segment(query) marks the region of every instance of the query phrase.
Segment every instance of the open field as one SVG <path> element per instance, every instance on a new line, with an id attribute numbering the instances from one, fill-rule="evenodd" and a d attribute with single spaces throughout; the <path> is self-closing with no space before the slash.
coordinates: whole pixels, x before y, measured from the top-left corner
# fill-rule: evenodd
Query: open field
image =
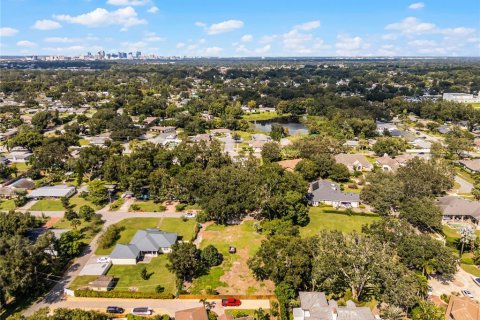
<path id="1" fill-rule="evenodd" d="M 31 207 L 32 212 L 33 211 L 63 211 L 64 209 L 59 199 L 41 199 Z"/>
<path id="2" fill-rule="evenodd" d="M 120 233 L 120 239 L 115 243 L 124 244 L 128 244 L 138 230 L 150 228 L 158 228 L 163 231 L 179 233 L 180 240 L 190 241 L 193 237 L 196 223 L 194 219 L 192 219 L 185 221 L 179 218 L 132 218 L 123 220 L 115 225 L 126 228 Z M 110 254 L 114 247 L 114 245 L 111 247 L 106 249 L 98 248 L 94 253 L 98 255 L 106 255 Z"/>
<path id="3" fill-rule="evenodd" d="M 136 211 L 153 212 L 157 212 L 164 211 L 165 207 L 160 203 L 156 203 L 152 200 L 144 201 L 140 201 L 136 200 L 135 203 L 130 206 L 129 211 Z M 135 206 L 139 207 L 137 208 L 139 209 L 135 209 Z"/>
<path id="4" fill-rule="evenodd" d="M 306 226 L 301 228 L 300 231 L 301 236 L 306 237 L 315 235 L 322 230 L 337 230 L 348 233 L 355 231 L 360 232 L 363 225 L 372 223 L 381 219 L 379 217 L 374 215 L 370 216 L 348 215 L 341 212 L 330 207 L 314 207 L 310 209 L 309 217 L 310 215 L 310 223 Z"/>
<path id="5" fill-rule="evenodd" d="M 86 244 L 89 244 L 95 236 L 101 229 L 103 223 L 101 220 L 93 219 L 88 222 L 80 219 L 81 223 L 76 229 L 82 233 L 83 237 L 81 241 Z M 62 218 L 56 222 L 53 226 L 53 228 L 60 229 L 73 229 L 71 222 L 67 220 Z"/>
<path id="6" fill-rule="evenodd" d="M 213 289 L 217 291 L 221 294 L 268 294 L 272 293 L 274 286 L 271 281 L 257 281 L 254 277 L 247 265 L 248 259 L 254 255 L 260 246 L 264 236 L 255 232 L 253 225 L 255 220 L 244 220 L 242 224 L 230 226 L 214 225 L 214 224 L 207 226 L 202 236 L 201 249 L 209 245 L 213 245 L 223 254 L 224 260 L 220 266 L 211 268 L 208 274 L 200 277 L 194 280 L 190 289 L 191 293 L 200 293 L 208 289 Z M 237 254 L 232 254 L 228 253 L 228 249 L 230 245 L 237 247 Z"/>
<path id="7" fill-rule="evenodd" d="M 73 210 L 78 211 L 82 205 L 87 205 L 91 207 L 96 210 L 98 210 L 102 208 L 102 206 L 99 206 L 95 205 L 91 202 L 85 199 L 80 197 L 79 195 L 76 195 L 69 199 L 70 204 L 74 206 Z"/>
<path id="8" fill-rule="evenodd" d="M 265 120 L 271 120 L 280 116 L 277 112 L 265 112 L 261 113 L 257 113 L 247 114 L 243 115 L 243 119 L 248 121 Z"/>

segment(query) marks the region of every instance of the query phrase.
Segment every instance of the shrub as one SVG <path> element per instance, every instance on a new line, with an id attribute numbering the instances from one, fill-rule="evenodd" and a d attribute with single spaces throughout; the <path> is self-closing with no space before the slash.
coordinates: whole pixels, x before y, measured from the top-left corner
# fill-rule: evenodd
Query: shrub
<path id="1" fill-rule="evenodd" d="M 172 299 L 174 296 L 170 293 L 163 292 L 163 293 L 134 292 L 126 291 L 110 291 L 102 292 L 104 291 L 82 290 L 75 290 L 74 293 L 75 297 L 85 297 L 106 298 L 110 298 L 143 299 Z"/>
<path id="2" fill-rule="evenodd" d="M 188 204 L 182 203 L 180 203 L 176 205 L 175 208 L 176 211 L 182 211 L 186 209 L 187 205 Z"/>
<path id="3" fill-rule="evenodd" d="M 71 209 L 67 209 L 64 214 L 64 218 L 69 221 L 74 220 L 72 219 L 76 219 L 78 218 L 78 214 L 74 211 Z"/>
<path id="4" fill-rule="evenodd" d="M 206 222 L 210 220 L 208 214 L 206 212 L 202 211 L 198 213 L 197 214 L 196 218 L 197 222 L 202 223 Z"/>
<path id="5" fill-rule="evenodd" d="M 100 248 L 105 249 L 110 247 L 114 245 L 116 241 L 120 238 L 120 232 L 124 230 L 124 227 L 119 227 L 115 225 L 110 225 L 106 230 L 101 236 L 98 241 Z"/>
<path id="6" fill-rule="evenodd" d="M 165 289 L 163 286 L 159 285 L 158 284 L 155 288 L 155 292 L 158 293 L 162 293 L 166 290 Z"/>
<path id="7" fill-rule="evenodd" d="M 137 204 L 133 204 L 130 206 L 130 210 L 133 211 L 139 211 L 141 209 L 139 205 Z"/>
<path id="8" fill-rule="evenodd" d="M 89 206 L 88 205 L 84 205 L 80 207 L 79 212 L 79 216 L 86 221 L 90 221 L 94 215 L 95 214 L 95 210 Z"/>

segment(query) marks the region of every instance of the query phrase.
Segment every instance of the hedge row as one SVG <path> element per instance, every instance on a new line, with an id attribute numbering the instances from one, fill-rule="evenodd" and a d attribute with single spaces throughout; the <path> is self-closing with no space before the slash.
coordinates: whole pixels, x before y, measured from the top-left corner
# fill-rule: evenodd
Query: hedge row
<path id="1" fill-rule="evenodd" d="M 155 293 L 141 292 L 119 291 L 104 291 L 82 290 L 75 290 L 74 293 L 75 297 L 84 297 L 107 298 L 119 298 L 142 299 L 173 299 L 174 295 L 170 293 Z"/>

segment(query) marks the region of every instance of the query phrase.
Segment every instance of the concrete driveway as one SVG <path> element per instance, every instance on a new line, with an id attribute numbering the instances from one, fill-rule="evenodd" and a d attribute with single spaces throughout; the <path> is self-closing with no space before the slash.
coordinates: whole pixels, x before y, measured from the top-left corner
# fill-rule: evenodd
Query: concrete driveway
<path id="1" fill-rule="evenodd" d="M 433 296 L 440 296 L 443 294 L 449 295 L 453 292 L 458 292 L 459 294 L 461 290 L 466 289 L 470 291 L 475 298 L 476 301 L 480 301 L 480 288 L 472 279 L 472 275 L 463 270 L 464 269 L 459 268 L 459 270 L 456 274 L 453 280 L 449 281 L 445 280 L 441 278 L 433 278 L 429 280 L 429 284 L 433 289 Z"/>
<path id="2" fill-rule="evenodd" d="M 458 176 L 455 176 L 455 180 L 460 186 L 457 191 L 459 193 L 470 193 L 473 188 L 473 184 Z"/>

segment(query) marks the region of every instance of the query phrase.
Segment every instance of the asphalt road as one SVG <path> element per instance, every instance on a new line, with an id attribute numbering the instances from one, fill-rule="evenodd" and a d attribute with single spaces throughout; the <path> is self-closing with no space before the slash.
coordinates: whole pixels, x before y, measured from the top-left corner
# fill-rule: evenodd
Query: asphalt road
<path id="1" fill-rule="evenodd" d="M 163 300 L 157 299 L 113 299 L 87 298 L 69 297 L 67 300 L 58 302 L 51 305 L 51 309 L 60 308 L 80 308 L 86 310 L 96 310 L 104 312 L 107 306 L 116 306 L 124 308 L 128 314 L 133 307 L 149 307 L 153 309 L 155 314 L 168 314 L 173 317 L 176 311 L 202 306 L 204 305 L 197 299 L 193 300 L 177 299 L 167 299 Z M 226 307 L 230 309 L 257 309 L 261 308 L 266 309 L 270 308 L 270 300 L 242 300 L 242 303 L 240 307 Z M 220 315 L 224 314 L 226 308 L 221 306 L 221 300 L 207 300 L 210 302 L 216 302 L 213 311 Z"/>

